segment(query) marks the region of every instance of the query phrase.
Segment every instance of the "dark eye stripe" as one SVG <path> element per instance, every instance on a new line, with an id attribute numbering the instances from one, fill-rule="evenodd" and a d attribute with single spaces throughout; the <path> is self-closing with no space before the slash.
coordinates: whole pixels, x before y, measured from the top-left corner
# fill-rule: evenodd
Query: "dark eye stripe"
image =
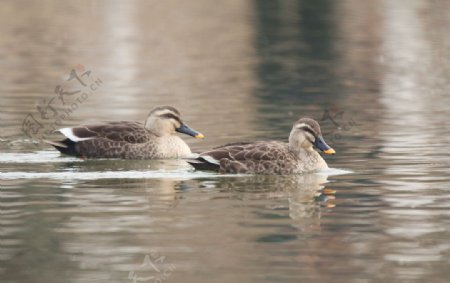
<path id="1" fill-rule="evenodd" d="M 181 122 L 181 121 L 179 117 L 174 115 L 175 114 L 167 113 L 165 114 L 163 114 L 158 117 L 162 117 L 161 118 L 173 119 L 179 122 L 180 124 Z"/>
<path id="2" fill-rule="evenodd" d="M 306 126 L 302 126 L 304 127 L 299 128 L 305 131 L 310 133 L 311 134 L 315 137 L 316 136 L 313 130 L 312 130 L 308 127 Z"/>

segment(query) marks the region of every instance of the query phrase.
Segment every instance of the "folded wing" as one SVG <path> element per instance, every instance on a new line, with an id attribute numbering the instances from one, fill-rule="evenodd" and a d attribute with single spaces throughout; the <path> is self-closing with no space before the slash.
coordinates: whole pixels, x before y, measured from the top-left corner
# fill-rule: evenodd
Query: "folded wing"
<path id="1" fill-rule="evenodd" d="M 142 124 L 137 122 L 120 121 L 122 122 L 113 122 L 105 124 L 98 125 L 80 126 L 69 128 L 64 128 L 57 130 L 61 133 L 67 138 L 74 142 L 94 139 L 101 138 L 107 139 L 113 141 L 122 141 L 130 143 L 143 143 L 148 141 L 150 133 L 146 130 L 144 128 Z"/>
<path id="2" fill-rule="evenodd" d="M 292 154 L 285 143 L 279 142 L 256 142 L 252 143 L 243 143 L 231 144 L 216 148 L 212 150 L 201 153 L 197 158 L 188 160 L 189 163 L 195 168 L 199 170 L 209 170 L 232 173 L 261 172 L 265 171 L 278 170 L 285 167 L 285 163 L 293 158 Z"/>

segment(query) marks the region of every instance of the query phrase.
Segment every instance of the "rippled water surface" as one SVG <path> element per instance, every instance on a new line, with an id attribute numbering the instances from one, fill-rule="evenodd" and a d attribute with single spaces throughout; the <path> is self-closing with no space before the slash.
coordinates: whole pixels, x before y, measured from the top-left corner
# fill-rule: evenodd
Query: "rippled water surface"
<path id="1" fill-rule="evenodd" d="M 0 81 L 0 226 L 0 283 L 47 282 L 428 282 L 450 282 L 450 118 L 450 1 L 358 1 L 354 0 L 334 1 L 207 1 L 11 1 L 0 2 L 0 48 L 2 75 Z M 201 141 L 183 137 L 196 152 L 229 142 L 268 139 L 286 140 L 293 122 L 303 115 L 319 120 L 326 140 L 338 153 L 325 158 L 331 168 L 321 173 L 298 176 L 223 175 L 195 171 L 183 161 L 84 160 L 63 156 L 26 135 L 21 131 L 35 119 L 47 133 L 53 128 L 107 120 L 143 120 L 151 107 L 170 104 L 180 109 L 187 124 L 208 136 Z M 57 85 L 66 90 L 87 89 L 85 96 L 75 93 L 58 98 Z M 69 76 L 72 69 L 85 76 L 80 78 L 86 85 Z M 48 139 L 56 138 L 40 131 L 35 134 Z"/>

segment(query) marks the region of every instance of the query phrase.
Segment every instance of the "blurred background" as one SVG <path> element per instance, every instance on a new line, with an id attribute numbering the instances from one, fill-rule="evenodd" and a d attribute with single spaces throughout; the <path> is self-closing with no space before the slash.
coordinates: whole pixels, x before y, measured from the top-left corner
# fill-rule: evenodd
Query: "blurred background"
<path id="1" fill-rule="evenodd" d="M 0 187 L 0 277 L 2 282 L 134 282 L 140 276 L 141 282 L 448 282 L 450 262 L 450 190 L 448 145 L 450 141 L 450 1 L 433 0 L 314 1 L 290 0 L 105 1 L 7 0 L 0 2 L 0 106 Z M 330 167 L 346 170 L 352 174 L 318 177 L 313 180 L 277 178 L 226 178 L 198 175 L 183 163 L 106 161 L 85 161 L 58 156 L 47 145 L 35 142 L 47 129 L 108 120 L 143 120 L 153 106 L 172 105 L 180 110 L 187 124 L 206 135 L 205 141 L 183 137 L 195 152 L 228 142 L 265 139 L 286 140 L 293 122 L 304 115 L 319 120 L 326 141 L 338 151 L 336 156 L 325 157 Z M 317 199 L 316 191 L 326 186 L 337 191 L 336 196 Z M 155 265 L 161 272 L 150 271 L 148 261 L 160 259 L 159 254 L 166 257 Z M 127 178 L 116 180 L 118 172 Z M 151 172 L 150 177 L 135 172 Z M 161 270 L 170 270 L 164 278 Z"/>

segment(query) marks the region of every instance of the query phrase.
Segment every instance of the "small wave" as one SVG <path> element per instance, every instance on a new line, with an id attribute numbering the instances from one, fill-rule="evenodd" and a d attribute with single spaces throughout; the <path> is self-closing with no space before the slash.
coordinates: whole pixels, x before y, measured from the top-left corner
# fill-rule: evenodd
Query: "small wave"
<path id="1" fill-rule="evenodd" d="M 6 180 L 19 179 L 43 179 L 66 180 L 70 179 L 79 180 L 115 179 L 181 179 L 179 180 L 202 178 L 241 177 L 259 176 L 258 175 L 238 174 L 223 174 L 210 172 L 183 170 L 165 170 L 139 171 L 133 170 L 131 171 L 99 171 L 79 172 L 75 171 L 65 172 L 25 172 L 21 171 L 7 172 L 0 172 L 0 179 Z M 336 175 L 351 174 L 351 171 L 339 169 L 327 169 L 316 173 L 318 176 L 331 176 Z M 292 176 L 293 175 L 288 175 L 284 177 Z"/>
<path id="2" fill-rule="evenodd" d="M 0 172 L 0 179 L 6 180 L 17 179 L 43 179 L 66 180 L 70 179 L 83 180 L 112 179 L 192 179 L 197 178 L 220 177 L 235 177 L 238 175 L 229 175 L 214 173 L 186 171 L 173 171 L 160 170 L 156 171 L 101 171 L 79 172 L 23 172 L 19 171 L 13 172 Z"/>
<path id="3" fill-rule="evenodd" d="M 355 173 L 353 171 L 349 170 L 333 168 L 328 168 L 326 169 L 320 170 L 320 171 L 316 173 L 319 175 L 324 175 L 331 176 L 342 175 Z"/>
<path id="4" fill-rule="evenodd" d="M 70 162 L 81 162 L 84 161 L 78 158 L 70 157 L 61 157 L 60 153 L 55 151 L 37 151 L 30 153 L 2 153 L 0 156 L 0 163 L 47 163 Z"/>

